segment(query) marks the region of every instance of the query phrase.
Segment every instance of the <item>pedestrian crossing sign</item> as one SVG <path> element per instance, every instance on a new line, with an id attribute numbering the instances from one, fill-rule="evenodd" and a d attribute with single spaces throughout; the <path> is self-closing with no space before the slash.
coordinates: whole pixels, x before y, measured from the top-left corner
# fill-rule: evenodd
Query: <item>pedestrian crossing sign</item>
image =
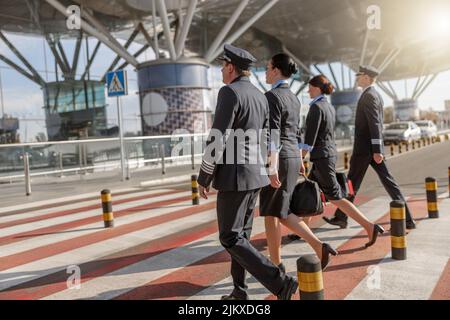
<path id="1" fill-rule="evenodd" d="M 114 97 L 126 95 L 128 94 L 127 77 L 126 71 L 124 70 L 119 70 L 110 72 L 107 73 L 106 82 L 108 93 L 108 97 Z"/>

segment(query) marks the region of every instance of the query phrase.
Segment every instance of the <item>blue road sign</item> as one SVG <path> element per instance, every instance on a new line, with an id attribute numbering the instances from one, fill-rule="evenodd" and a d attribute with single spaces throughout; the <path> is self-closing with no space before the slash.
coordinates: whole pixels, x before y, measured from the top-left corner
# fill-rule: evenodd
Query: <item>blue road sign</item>
<path id="1" fill-rule="evenodd" d="M 124 70 L 119 70 L 110 72 L 107 73 L 106 82 L 108 93 L 108 97 L 116 97 L 126 95 L 128 94 L 127 77 L 126 71 Z"/>

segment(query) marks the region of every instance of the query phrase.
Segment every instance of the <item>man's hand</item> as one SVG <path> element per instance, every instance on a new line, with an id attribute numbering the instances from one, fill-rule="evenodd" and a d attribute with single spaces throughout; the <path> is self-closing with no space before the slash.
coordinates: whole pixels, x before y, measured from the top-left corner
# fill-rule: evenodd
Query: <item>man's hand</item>
<path id="1" fill-rule="evenodd" d="M 276 174 L 270 175 L 269 174 L 270 183 L 273 188 L 277 189 L 281 187 L 281 182 L 279 181 L 279 177 L 277 172 Z"/>
<path id="2" fill-rule="evenodd" d="M 375 153 L 374 155 L 373 153 L 373 157 L 374 161 L 378 164 L 381 164 L 383 162 L 384 158 L 383 154 L 379 153 Z"/>
<path id="3" fill-rule="evenodd" d="M 207 199 L 208 199 L 207 193 L 208 194 L 210 190 L 210 189 L 211 188 L 207 187 L 206 188 L 200 185 L 199 186 L 199 193 L 202 198 Z"/>

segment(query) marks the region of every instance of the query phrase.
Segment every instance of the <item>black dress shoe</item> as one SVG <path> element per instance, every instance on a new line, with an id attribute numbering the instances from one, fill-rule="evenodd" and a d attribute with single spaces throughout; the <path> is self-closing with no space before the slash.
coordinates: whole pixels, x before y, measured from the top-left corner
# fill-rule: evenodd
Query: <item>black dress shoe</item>
<path id="1" fill-rule="evenodd" d="M 327 243 L 323 243 L 322 246 L 322 255 L 321 264 L 322 270 L 326 270 L 325 269 L 329 263 L 329 258 L 330 254 L 334 256 L 335 256 L 339 253 L 337 251 L 328 244 Z"/>
<path id="2" fill-rule="evenodd" d="M 221 297 L 221 300 L 250 300 L 249 297 L 241 298 L 237 297 L 232 294 L 228 294 L 230 295 L 225 295 Z"/>
<path id="3" fill-rule="evenodd" d="M 347 221 L 342 221 L 344 220 L 339 219 L 336 217 L 331 218 L 331 219 L 327 217 L 323 217 L 323 220 L 332 225 L 334 225 L 338 226 L 342 229 L 346 229 L 348 224 Z"/>
<path id="4" fill-rule="evenodd" d="M 298 283 L 295 279 L 291 277 L 287 277 L 286 285 L 285 286 L 277 296 L 278 300 L 291 300 L 293 293 L 294 295 L 298 288 Z"/>
<path id="5" fill-rule="evenodd" d="M 285 274 L 286 273 L 286 269 L 283 263 L 281 263 L 278 265 L 278 269 L 279 268 L 281 272 Z"/>
<path id="6" fill-rule="evenodd" d="M 375 223 L 372 236 L 372 240 L 369 242 L 365 244 L 366 249 L 367 248 L 375 244 L 376 241 L 379 234 L 383 234 L 385 231 L 380 225 L 376 224 Z"/>
<path id="7" fill-rule="evenodd" d="M 416 228 L 416 223 L 413 221 L 406 221 L 406 229 L 412 230 L 410 229 L 416 229 L 417 227 Z"/>

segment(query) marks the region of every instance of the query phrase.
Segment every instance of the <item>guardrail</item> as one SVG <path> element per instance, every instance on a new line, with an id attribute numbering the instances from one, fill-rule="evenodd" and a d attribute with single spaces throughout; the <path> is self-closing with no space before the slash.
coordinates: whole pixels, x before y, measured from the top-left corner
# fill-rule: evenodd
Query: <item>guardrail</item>
<path id="1" fill-rule="evenodd" d="M 24 171 L 24 156 L 28 154 L 29 177 L 46 176 L 52 176 L 61 177 L 72 174 L 82 174 L 114 170 L 121 168 L 119 138 L 107 138 L 103 139 L 95 139 L 64 141 L 46 142 L 0 145 L 0 182 L 12 182 L 16 180 L 22 180 L 26 178 Z M 129 177 L 130 171 L 150 166 L 156 168 L 163 165 L 167 167 L 180 164 L 191 163 L 193 168 L 198 160 L 203 154 L 207 133 L 199 134 L 186 134 L 143 137 L 124 137 L 125 146 L 126 166 Z"/>
<path id="2" fill-rule="evenodd" d="M 85 175 L 89 173 L 110 172 L 121 168 L 120 149 L 120 142 L 119 138 L 95 139 L 30 143 L 0 145 L 0 183 L 8 183 L 25 180 L 27 186 L 31 177 L 63 177 L 72 175 Z M 171 167 L 190 164 L 194 170 L 196 164 L 200 164 L 203 155 L 207 137 L 207 133 L 185 134 L 158 136 L 134 137 L 124 137 L 126 159 L 125 159 L 127 178 L 140 171 L 160 168 L 163 174 Z M 349 141 L 337 141 L 338 147 L 343 148 L 350 147 Z M 28 160 L 25 159 L 24 155 L 28 155 Z"/>

